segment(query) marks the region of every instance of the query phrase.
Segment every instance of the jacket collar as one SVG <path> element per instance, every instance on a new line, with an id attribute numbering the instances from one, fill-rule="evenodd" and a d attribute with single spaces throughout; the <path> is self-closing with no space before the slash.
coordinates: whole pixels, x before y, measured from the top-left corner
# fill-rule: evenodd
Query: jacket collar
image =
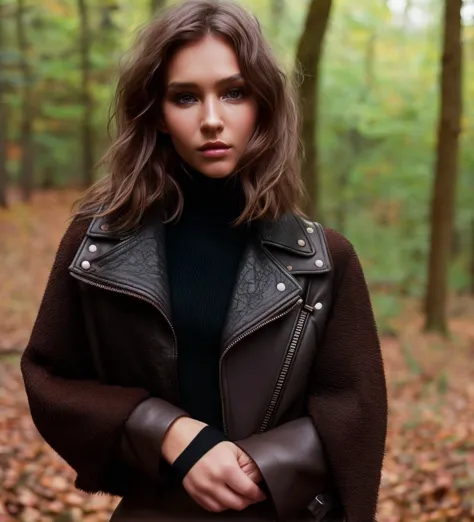
<path id="1" fill-rule="evenodd" d="M 259 221 L 255 227 L 257 237 L 263 245 L 270 249 L 277 249 L 287 254 L 279 256 L 281 262 L 294 261 L 291 265 L 284 264 L 292 267 L 292 273 L 322 273 L 331 270 L 331 262 L 324 236 L 322 226 L 318 223 L 311 222 L 302 217 L 289 212 L 276 221 L 267 219 Z M 109 230 L 107 223 L 104 218 L 96 218 L 91 223 L 87 233 L 90 238 L 121 241 L 129 239 L 133 236 L 140 235 L 150 223 L 145 221 L 144 225 L 132 232 L 126 233 L 115 233 Z M 152 227 L 158 227 L 162 225 L 153 220 Z"/>
<path id="2" fill-rule="evenodd" d="M 331 270 L 331 262 L 321 225 L 310 222 L 294 214 L 288 214 L 276 221 L 263 220 L 255 224 L 255 234 L 247 246 L 240 264 L 225 326 L 223 332 L 223 348 L 232 343 L 241 335 L 293 305 L 303 296 L 302 282 L 296 276 L 304 274 L 320 274 Z M 105 289 L 135 296 L 149 302 L 159 309 L 171 325 L 170 299 L 164 247 L 165 225 L 150 214 L 137 229 L 127 234 L 118 234 L 109 230 L 104 218 L 97 218 L 92 221 L 85 237 L 70 267 L 71 274 L 82 281 Z"/>

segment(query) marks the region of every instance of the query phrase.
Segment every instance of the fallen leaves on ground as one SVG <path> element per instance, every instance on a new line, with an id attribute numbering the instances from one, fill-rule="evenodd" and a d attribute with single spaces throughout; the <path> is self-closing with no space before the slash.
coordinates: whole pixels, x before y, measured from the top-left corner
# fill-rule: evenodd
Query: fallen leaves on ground
<path id="1" fill-rule="evenodd" d="M 450 305 L 452 339 L 446 340 L 434 335 L 424 335 L 417 303 L 407 303 L 406 311 L 396 326 L 397 336 L 382 339 L 389 393 L 389 427 L 379 506 L 379 522 L 466 522 L 474 520 L 474 370 L 471 362 L 474 355 L 474 301 L 457 298 Z M 4 356 L 0 360 L 0 522 L 100 522 L 108 519 L 119 499 L 103 495 L 88 495 L 74 488 L 74 472 L 39 436 L 30 417 L 18 364 L 18 356 Z M 71 204 L 78 197 L 76 192 L 37 193 L 31 205 L 16 203 L 10 211 L 0 211 L 0 286 L 2 293 L 0 304 L 0 352 L 9 353 L 22 349 L 27 342 L 58 243 L 66 227 Z"/>
<path id="2" fill-rule="evenodd" d="M 107 522 L 110 518 L 110 514 L 117 503 L 117 498 L 104 495 L 88 495 L 73 487 L 74 474 L 64 461 L 41 439 L 30 417 L 19 369 L 18 357 L 10 357 L 0 362 L 0 522 L 12 521 L 31 522 Z"/>
<path id="3" fill-rule="evenodd" d="M 0 352 L 22 350 L 28 339 L 46 283 L 54 256 L 60 240 L 68 224 L 69 213 L 73 203 L 78 198 L 79 192 L 68 191 L 49 191 L 35 194 L 31 204 L 15 202 L 9 210 L 0 209 L 0 287 L 1 291 L 0 316 Z M 15 193 L 11 199 L 15 199 Z"/>

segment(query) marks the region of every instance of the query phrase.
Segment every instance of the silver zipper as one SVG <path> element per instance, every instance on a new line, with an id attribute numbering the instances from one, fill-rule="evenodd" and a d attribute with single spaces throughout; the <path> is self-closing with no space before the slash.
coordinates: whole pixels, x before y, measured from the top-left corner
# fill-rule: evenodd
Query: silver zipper
<path id="1" fill-rule="evenodd" d="M 260 433 L 264 432 L 268 427 L 278 403 L 278 400 L 284 385 L 295 354 L 308 317 L 313 310 L 312 306 L 306 305 L 300 312 L 296 325 L 294 333 L 292 338 L 283 364 L 272 396 L 268 407 L 266 411 L 261 425 L 258 431 Z"/>
<path id="2" fill-rule="evenodd" d="M 177 358 L 177 336 L 174 328 L 169 317 L 154 301 L 143 296 L 137 293 L 132 292 L 115 287 L 110 286 L 94 282 L 77 274 L 73 272 L 72 275 L 83 282 L 89 284 L 98 288 L 126 295 L 137 298 L 150 304 L 162 315 L 170 327 L 173 334 L 174 343 L 173 346 L 173 353 L 175 362 L 176 364 Z M 176 372 L 176 383 L 178 383 L 177 374 L 177 368 L 175 363 Z"/>
<path id="3" fill-rule="evenodd" d="M 222 416 L 223 428 L 224 433 L 227 435 L 227 427 L 225 410 L 225 406 L 223 398 L 222 379 L 222 362 L 224 357 L 233 346 L 239 342 L 244 338 L 265 326 L 283 317 L 289 313 L 297 306 L 303 303 L 303 299 L 299 298 L 298 300 L 283 312 L 259 324 L 237 337 L 231 344 L 226 347 L 221 356 L 219 360 L 219 381 L 221 401 Z"/>

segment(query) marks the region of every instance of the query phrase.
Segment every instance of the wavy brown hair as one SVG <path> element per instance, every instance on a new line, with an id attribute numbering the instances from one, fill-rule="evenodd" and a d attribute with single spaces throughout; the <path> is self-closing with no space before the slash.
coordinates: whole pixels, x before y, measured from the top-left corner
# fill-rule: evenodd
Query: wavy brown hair
<path id="1" fill-rule="evenodd" d="M 156 203 L 163 205 L 165 220 L 172 220 L 181 213 L 184 198 L 172 174 L 180 160 L 168 136 L 159 130 L 162 102 L 165 91 L 165 77 L 168 63 L 180 47 L 199 40 L 210 34 L 225 39 L 235 51 L 241 71 L 251 95 L 255 98 L 258 108 L 257 126 L 233 175 L 240 175 L 246 199 L 243 211 L 236 223 L 268 217 L 275 219 L 290 211 L 302 213 L 300 206 L 304 193 L 300 170 L 300 120 L 295 88 L 290 80 L 280 68 L 261 31 L 258 21 L 241 7 L 229 1 L 209 0 L 189 0 L 165 10 L 141 30 L 126 62 L 122 65 L 112 109 L 112 119 L 116 125 L 116 135 L 110 147 L 99 164 L 105 167 L 108 174 L 93 185 L 78 201 L 74 215 L 80 217 L 109 216 L 110 227 L 118 231 L 131 229 L 139 223 L 147 209 Z"/>

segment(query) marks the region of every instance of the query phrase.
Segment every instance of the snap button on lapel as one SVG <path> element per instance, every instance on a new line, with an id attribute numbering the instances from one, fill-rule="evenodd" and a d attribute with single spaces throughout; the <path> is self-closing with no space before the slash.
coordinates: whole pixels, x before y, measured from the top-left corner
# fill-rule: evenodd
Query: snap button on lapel
<path id="1" fill-rule="evenodd" d="M 85 270 L 91 269 L 90 268 L 91 265 L 89 261 L 82 261 L 81 263 L 81 267 Z"/>
<path id="2" fill-rule="evenodd" d="M 97 250 L 97 246 L 92 244 L 88 247 L 88 249 L 91 253 L 95 253 Z"/>
<path id="3" fill-rule="evenodd" d="M 314 231 L 315 230 L 311 227 L 307 227 L 307 229 L 306 229 L 308 233 L 312 234 Z"/>
<path id="4" fill-rule="evenodd" d="M 324 262 L 321 260 L 319 259 L 315 261 L 315 265 L 318 267 L 322 267 L 324 266 Z"/>
<path id="5" fill-rule="evenodd" d="M 288 265 L 287 268 L 290 272 L 293 268 L 291 265 Z"/>
<path id="6" fill-rule="evenodd" d="M 283 291 L 287 288 L 286 287 L 284 283 L 278 283 L 277 286 L 277 290 L 279 291 Z"/>
<path id="7" fill-rule="evenodd" d="M 298 239 L 298 245 L 302 247 L 303 247 L 307 244 L 306 243 L 304 240 L 300 239 L 299 241 Z"/>
<path id="8" fill-rule="evenodd" d="M 109 229 L 109 225 L 107 224 L 102 224 L 100 227 L 101 230 L 104 231 L 108 231 Z"/>
<path id="9" fill-rule="evenodd" d="M 322 303 L 319 302 L 315 304 L 315 309 L 317 310 L 321 310 L 323 307 Z"/>

